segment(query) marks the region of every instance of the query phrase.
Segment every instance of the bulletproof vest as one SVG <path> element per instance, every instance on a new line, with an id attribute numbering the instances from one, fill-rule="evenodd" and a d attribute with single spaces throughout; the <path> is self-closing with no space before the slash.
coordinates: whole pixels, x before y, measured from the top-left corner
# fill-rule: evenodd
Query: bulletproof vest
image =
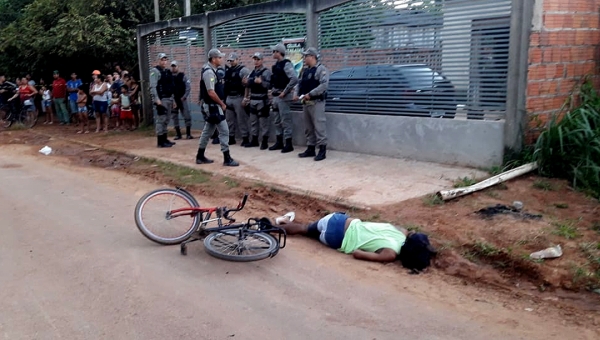
<path id="1" fill-rule="evenodd" d="M 184 80 L 185 74 L 182 72 L 178 72 L 176 76 L 174 78 L 174 85 L 175 85 L 174 89 L 174 93 L 177 97 L 181 97 L 185 94 L 186 90 L 186 85 Z"/>
<path id="2" fill-rule="evenodd" d="M 272 67 L 272 73 L 271 84 L 274 89 L 282 90 L 286 88 L 290 80 L 290 79 L 285 73 L 284 69 L 287 63 L 291 63 L 291 60 L 285 59 L 275 63 Z"/>
<path id="3" fill-rule="evenodd" d="M 262 99 L 267 97 L 268 91 L 262 84 L 253 84 L 250 86 L 251 98 L 252 99 Z M 249 77 L 252 78 L 256 78 L 262 75 L 266 69 L 266 68 L 262 67 L 258 72 L 255 68 L 252 72 Z"/>
<path id="4" fill-rule="evenodd" d="M 318 66 L 313 67 L 305 69 L 303 72 L 300 85 L 299 91 L 299 95 L 303 95 L 307 94 L 311 91 L 316 88 L 320 85 L 319 81 L 316 78 L 316 73 Z M 311 99 L 323 99 L 323 95 L 315 96 L 315 97 L 311 96 Z"/>
<path id="5" fill-rule="evenodd" d="M 201 94 L 200 99 L 204 101 L 205 104 L 218 104 L 208 95 L 208 91 L 205 83 L 203 80 L 204 72 L 211 72 L 215 75 L 216 79 L 215 84 L 215 88 L 214 89 L 217 95 L 221 100 L 225 100 L 225 96 L 224 85 L 222 79 L 222 77 L 210 67 L 205 67 L 202 71 L 200 85 L 200 90 Z"/>
<path id="6" fill-rule="evenodd" d="M 156 66 L 156 69 L 160 72 L 161 76 L 157 84 L 157 91 L 159 98 L 167 98 L 171 97 L 174 93 L 175 86 L 174 83 L 174 78 L 170 70 L 163 68 L 160 66 Z"/>
<path id="7" fill-rule="evenodd" d="M 243 68 L 242 64 L 237 66 L 228 68 L 225 74 L 225 94 L 228 96 L 239 96 L 244 94 L 245 88 L 242 82 L 242 78 L 240 73 Z"/>

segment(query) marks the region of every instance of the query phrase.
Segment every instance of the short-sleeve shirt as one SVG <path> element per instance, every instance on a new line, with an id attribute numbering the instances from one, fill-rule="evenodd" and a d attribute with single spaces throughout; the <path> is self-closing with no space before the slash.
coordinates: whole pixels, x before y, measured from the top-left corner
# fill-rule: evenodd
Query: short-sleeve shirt
<path id="1" fill-rule="evenodd" d="M 78 87 L 82 85 L 82 81 L 79 79 L 75 79 L 77 80 L 69 80 L 67 83 L 67 87 L 69 88 L 73 88 L 77 89 Z M 69 92 L 69 100 L 73 101 L 77 101 L 78 96 L 77 95 L 77 91 L 73 92 Z"/>
<path id="2" fill-rule="evenodd" d="M 393 249 L 399 255 L 401 247 L 405 244 L 406 236 L 402 232 L 392 225 L 388 223 L 382 223 L 364 222 L 358 219 L 351 221 L 345 233 L 340 251 L 349 254 L 358 249 L 369 252 L 375 252 L 380 249 L 387 248 Z"/>
<path id="3" fill-rule="evenodd" d="M 215 90 L 215 85 L 217 81 L 217 77 L 216 75 L 217 69 L 213 67 L 210 63 L 208 63 L 204 65 L 203 69 L 203 73 L 202 80 L 204 83 L 206 87 L 207 91 L 214 90 Z M 208 68 L 210 70 L 205 70 Z"/>

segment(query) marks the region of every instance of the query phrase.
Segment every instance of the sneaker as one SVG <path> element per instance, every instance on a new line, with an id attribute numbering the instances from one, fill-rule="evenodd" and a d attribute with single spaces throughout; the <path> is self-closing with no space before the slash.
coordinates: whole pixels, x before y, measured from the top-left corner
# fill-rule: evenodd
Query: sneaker
<path id="1" fill-rule="evenodd" d="M 289 212 L 284 215 L 279 217 L 278 217 L 275 219 L 276 225 L 286 224 L 294 221 L 295 217 L 295 212 Z"/>

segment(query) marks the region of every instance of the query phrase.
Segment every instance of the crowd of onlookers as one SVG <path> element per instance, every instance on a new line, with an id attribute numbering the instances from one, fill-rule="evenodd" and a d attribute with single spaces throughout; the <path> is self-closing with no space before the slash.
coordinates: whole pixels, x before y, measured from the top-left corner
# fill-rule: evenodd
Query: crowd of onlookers
<path id="1" fill-rule="evenodd" d="M 85 82 L 75 73 L 71 73 L 69 80 L 65 80 L 58 71 L 53 71 L 53 81 L 47 84 L 43 77 L 36 83 L 29 74 L 16 78 L 14 82 L 8 81 L 4 75 L 0 75 L 0 106 L 19 111 L 23 108 L 33 111 L 37 111 L 39 117 L 46 116 L 42 124 L 78 125 L 77 133 L 90 133 L 90 119 L 96 121 L 95 132 L 114 130 L 134 130 L 139 126 L 142 120 L 139 92 L 140 88 L 135 78 L 117 65 L 112 73 L 102 74 L 98 69 L 92 72 L 90 81 Z"/>

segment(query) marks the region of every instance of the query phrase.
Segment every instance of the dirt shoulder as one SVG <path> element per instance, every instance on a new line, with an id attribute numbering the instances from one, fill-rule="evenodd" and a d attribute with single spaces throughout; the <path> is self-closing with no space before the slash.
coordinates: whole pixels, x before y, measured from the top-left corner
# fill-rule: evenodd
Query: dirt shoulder
<path id="1" fill-rule="evenodd" d="M 592 327 L 600 324 L 600 295 L 590 292 L 600 287 L 600 206 L 599 202 L 571 189 L 567 182 L 528 175 L 471 195 L 442 204 L 428 196 L 409 199 L 400 203 L 371 206 L 366 209 L 345 202 L 315 197 L 308 192 L 287 191 L 269 183 L 231 175 L 209 173 L 199 169 L 106 150 L 102 147 L 117 138 L 121 144 L 138 138 L 148 132 L 126 133 L 112 133 L 76 143 L 59 131 L 46 129 L 43 135 L 35 131 L 5 131 L 0 134 L 0 144 L 31 144 L 31 153 L 48 144 L 56 150 L 53 156 L 75 166 L 100 168 L 121 171 L 166 186 L 182 186 L 196 194 L 235 202 L 245 191 L 252 195 L 248 209 L 252 213 L 270 217 L 294 209 L 303 220 L 315 219 L 330 211 L 347 211 L 362 219 L 378 221 L 387 221 L 430 234 L 433 243 L 441 251 L 429 274 L 423 276 L 431 288 L 435 289 L 437 280 L 459 287 L 464 286 L 477 287 L 480 299 L 505 305 L 514 305 L 516 309 L 531 308 L 532 312 L 564 322 Z M 516 200 L 524 202 L 524 212 L 541 216 L 541 218 L 524 218 L 519 215 L 501 214 L 488 218 L 475 214 L 477 210 L 498 204 L 510 204 Z M 389 277 L 406 274 L 399 265 L 376 266 L 360 263 L 353 269 L 356 277 L 365 276 L 363 270 L 375 270 Z M 564 253 L 559 259 L 540 261 L 529 260 L 529 253 L 560 243 Z M 446 300 L 448 293 L 442 292 L 437 294 Z"/>

